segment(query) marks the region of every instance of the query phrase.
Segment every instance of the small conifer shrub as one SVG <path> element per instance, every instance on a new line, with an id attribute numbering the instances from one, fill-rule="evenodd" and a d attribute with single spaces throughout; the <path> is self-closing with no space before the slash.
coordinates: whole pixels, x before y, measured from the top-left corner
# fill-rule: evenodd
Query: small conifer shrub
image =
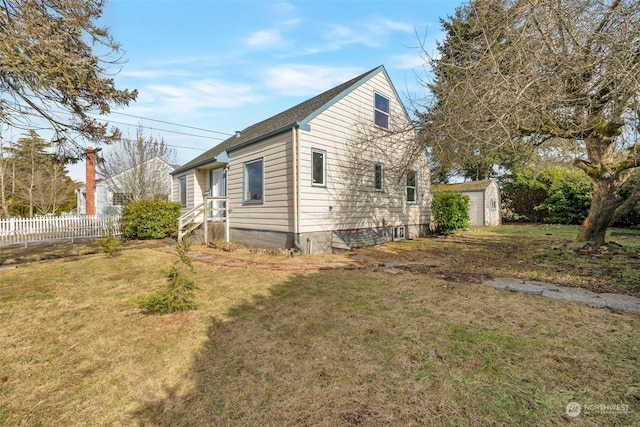
<path id="1" fill-rule="evenodd" d="M 175 248 L 178 254 L 179 258 L 171 267 L 162 272 L 167 279 L 167 283 L 164 287 L 149 295 L 143 296 L 139 298 L 139 306 L 144 314 L 165 314 L 196 309 L 195 297 L 196 283 L 192 277 L 194 269 L 188 254 L 189 245 L 185 237 L 176 243 Z"/>
<path id="2" fill-rule="evenodd" d="M 103 253 L 108 257 L 114 256 L 119 249 L 122 241 L 120 237 L 115 234 L 116 230 L 116 226 L 113 222 L 106 224 L 105 234 L 101 237 L 95 239 L 95 241 L 98 245 Z"/>

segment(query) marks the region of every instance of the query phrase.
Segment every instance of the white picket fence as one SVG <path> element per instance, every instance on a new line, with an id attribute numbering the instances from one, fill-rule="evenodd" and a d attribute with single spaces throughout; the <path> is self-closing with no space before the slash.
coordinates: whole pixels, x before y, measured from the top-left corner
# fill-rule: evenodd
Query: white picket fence
<path id="1" fill-rule="evenodd" d="M 94 216 L 77 215 L 79 216 L 59 216 L 27 218 L 14 218 L 0 219 L 0 245 L 18 244 L 61 239 L 75 239 L 105 236 L 110 226 L 114 235 L 120 235 L 120 215 Z"/>

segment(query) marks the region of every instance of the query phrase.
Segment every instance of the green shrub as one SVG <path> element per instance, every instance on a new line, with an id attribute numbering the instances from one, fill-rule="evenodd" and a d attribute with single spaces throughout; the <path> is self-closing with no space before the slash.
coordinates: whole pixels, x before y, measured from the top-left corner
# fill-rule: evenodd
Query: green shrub
<path id="1" fill-rule="evenodd" d="M 446 191 L 434 193 L 431 205 L 431 212 L 435 225 L 434 231 L 444 234 L 449 234 L 457 230 L 467 227 L 469 222 L 469 197 L 464 194 L 456 192 L 449 192 Z"/>
<path id="2" fill-rule="evenodd" d="M 586 174 L 577 168 L 554 165 L 538 169 L 522 169 L 504 176 L 500 178 L 505 208 L 504 220 L 514 219 L 559 224 L 580 224 L 587 217 L 591 201 L 591 184 Z"/>
<path id="3" fill-rule="evenodd" d="M 122 239 L 115 235 L 115 225 L 114 223 L 107 224 L 104 236 L 95 239 L 95 241 L 101 249 L 104 254 L 109 257 L 113 256 L 118 250 L 120 246 Z"/>
<path id="4" fill-rule="evenodd" d="M 544 223 L 559 224 L 581 224 L 588 215 L 592 197 L 591 194 L 591 182 L 583 171 L 573 168 L 561 168 L 557 167 L 545 169 L 538 179 L 542 181 L 547 189 L 547 198 L 535 208 L 543 213 Z"/>
<path id="5" fill-rule="evenodd" d="M 636 229 L 640 228 L 640 203 L 638 203 L 629 210 L 626 215 L 617 220 L 613 225 L 617 227 L 636 228 Z M 626 200 L 631 194 L 637 185 L 640 178 L 640 173 L 636 173 L 628 182 L 624 184 L 620 190 L 621 200 Z"/>
<path id="6" fill-rule="evenodd" d="M 180 215 L 181 206 L 180 203 L 157 199 L 149 199 L 145 200 L 135 200 L 130 202 L 125 205 L 122 211 L 121 226 L 122 235 L 126 238 L 131 239 L 160 239 L 168 237 L 175 237 L 177 234 L 177 222 Z"/>
<path id="7" fill-rule="evenodd" d="M 140 297 L 139 300 L 139 306 L 145 314 L 167 314 L 182 311 L 192 310 L 196 308 L 195 297 L 195 292 L 197 286 L 190 274 L 194 273 L 194 269 L 187 253 L 189 246 L 185 239 L 181 239 L 175 246 L 176 251 L 178 252 L 179 258 L 173 266 L 163 272 L 167 280 L 166 286 L 149 295 Z"/>

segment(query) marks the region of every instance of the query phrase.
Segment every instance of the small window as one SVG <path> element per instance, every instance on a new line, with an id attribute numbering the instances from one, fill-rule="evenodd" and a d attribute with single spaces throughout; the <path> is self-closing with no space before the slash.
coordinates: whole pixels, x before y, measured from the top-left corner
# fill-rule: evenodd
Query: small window
<path id="1" fill-rule="evenodd" d="M 384 165 L 381 163 L 375 163 L 374 166 L 374 189 L 377 191 L 384 191 Z"/>
<path id="2" fill-rule="evenodd" d="M 113 193 L 112 204 L 114 206 L 123 206 L 127 203 L 132 200 L 132 195 L 127 193 Z"/>
<path id="3" fill-rule="evenodd" d="M 374 97 L 374 121 L 376 125 L 389 130 L 390 103 L 389 99 L 375 92 Z"/>
<path id="4" fill-rule="evenodd" d="M 178 177 L 178 200 L 181 204 L 183 208 L 187 206 L 187 179 L 186 175 L 185 175 Z"/>
<path id="5" fill-rule="evenodd" d="M 264 163 L 263 159 L 253 160 L 244 164 L 244 203 L 263 203 L 264 179 Z"/>
<path id="6" fill-rule="evenodd" d="M 312 149 L 312 185 L 317 186 L 326 186 L 326 152 L 322 150 Z"/>
<path id="7" fill-rule="evenodd" d="M 407 171 L 407 183 L 406 188 L 407 202 L 413 203 L 417 203 L 417 171 Z"/>

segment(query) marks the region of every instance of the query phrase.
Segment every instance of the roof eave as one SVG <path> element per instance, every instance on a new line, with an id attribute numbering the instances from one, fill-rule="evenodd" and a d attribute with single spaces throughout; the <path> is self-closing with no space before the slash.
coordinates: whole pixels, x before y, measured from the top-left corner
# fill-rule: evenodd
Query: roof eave
<path id="1" fill-rule="evenodd" d="M 257 137 L 253 138 L 231 147 L 226 150 L 227 153 L 237 150 L 261 141 L 282 133 L 295 127 L 299 127 L 301 125 L 297 122 L 293 122 L 264 134 Z"/>

